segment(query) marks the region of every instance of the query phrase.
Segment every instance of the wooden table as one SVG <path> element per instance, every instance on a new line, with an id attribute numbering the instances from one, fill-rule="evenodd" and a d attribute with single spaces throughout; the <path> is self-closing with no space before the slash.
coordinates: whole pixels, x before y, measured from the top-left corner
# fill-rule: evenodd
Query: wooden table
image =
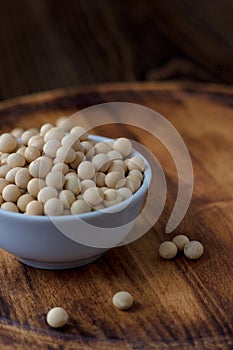
<path id="1" fill-rule="evenodd" d="M 186 216 L 174 233 L 167 235 L 164 231 L 167 220 L 175 199 L 177 188 L 175 167 L 168 153 L 162 145 L 138 129 L 113 126 L 102 128 L 103 133 L 112 137 L 123 135 L 138 139 L 158 157 L 166 173 L 168 185 L 168 198 L 163 214 L 154 227 L 141 239 L 129 245 L 111 250 L 96 262 L 78 269 L 59 271 L 50 271 L 31 268 L 20 263 L 11 255 L 1 250 L 0 255 L 1 268 L 0 301 L 0 350 L 54 349 L 58 350 L 89 349 L 214 349 L 233 349 L 233 252 L 233 232 L 232 228 L 233 210 L 232 139 L 233 121 L 233 89 L 219 86 L 162 84 L 146 84 L 122 84 L 96 86 L 85 89 L 62 90 L 19 98 L 0 104 L 0 120 L 1 132 L 16 126 L 32 127 L 48 121 L 53 122 L 61 115 L 69 115 L 78 109 L 106 101 L 123 101 L 139 103 L 157 110 L 173 123 L 183 138 L 190 152 L 194 166 L 195 184 L 192 201 Z M 187 233 L 190 238 L 199 240 L 204 244 L 205 252 L 202 258 L 196 261 L 189 261 L 181 255 L 171 261 L 166 261 L 159 257 L 158 251 L 159 243 L 181 232 Z M 59 330 L 51 329 L 45 322 L 46 312 L 55 305 L 62 305 L 70 315 L 69 325 Z M 130 311 L 123 312 L 116 310 L 111 303 L 112 294 L 122 289 L 130 291 L 134 295 L 135 303 Z"/>

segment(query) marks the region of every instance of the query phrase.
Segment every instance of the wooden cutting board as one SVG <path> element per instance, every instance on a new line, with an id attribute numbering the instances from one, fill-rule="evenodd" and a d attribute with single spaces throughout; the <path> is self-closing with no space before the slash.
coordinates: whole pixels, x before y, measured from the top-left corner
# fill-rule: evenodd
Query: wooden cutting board
<path id="1" fill-rule="evenodd" d="M 167 202 L 163 213 L 156 225 L 144 237 L 129 245 L 111 250 L 97 261 L 81 268 L 61 271 L 51 271 L 35 269 L 21 264 L 11 255 L 1 250 L 0 255 L 0 350 L 55 349 L 147 349 L 233 349 L 233 185 L 233 136 L 233 89 L 228 87 L 170 83 L 160 84 L 132 84 L 101 85 L 87 88 L 55 91 L 17 98 L 0 104 L 0 132 L 8 130 L 16 126 L 27 127 L 36 127 L 46 122 L 53 122 L 62 115 L 68 116 L 80 109 L 95 104 L 112 101 L 123 101 L 141 104 L 156 110 L 166 117 L 177 129 L 183 138 L 190 152 L 194 168 L 195 182 L 193 197 L 187 214 L 178 228 L 169 235 L 165 233 L 165 227 L 176 197 L 177 189 L 176 170 L 171 158 L 160 142 L 138 128 L 131 127 L 123 128 L 120 124 L 101 127 L 101 134 L 111 137 L 126 136 L 139 140 L 156 155 L 166 173 L 168 186 Z M 202 258 L 196 261 L 189 261 L 181 255 L 171 261 L 166 261 L 159 257 L 158 250 L 160 242 L 182 232 L 187 234 L 191 239 L 201 240 L 206 250 Z M 51 329 L 45 322 L 46 314 L 50 308 L 57 305 L 63 306 L 70 315 L 69 324 L 60 330 Z M 127 290 L 133 294 L 136 303 L 129 311 L 123 312 L 116 310 L 111 303 L 112 294 L 120 290 Z M 95 132 L 100 133 L 98 127 Z"/>

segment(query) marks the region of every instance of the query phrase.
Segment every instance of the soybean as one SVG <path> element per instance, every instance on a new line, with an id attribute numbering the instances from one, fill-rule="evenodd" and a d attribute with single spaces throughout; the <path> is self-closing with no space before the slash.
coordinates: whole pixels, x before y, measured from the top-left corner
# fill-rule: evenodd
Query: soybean
<path id="1" fill-rule="evenodd" d="M 115 294 L 112 299 L 113 304 L 117 309 L 122 310 L 126 310 L 130 308 L 133 304 L 133 297 L 129 292 L 125 291 L 120 291 Z"/>
<path id="2" fill-rule="evenodd" d="M 184 246 L 184 254 L 187 258 L 192 260 L 200 258 L 203 254 L 204 252 L 204 248 L 202 244 L 198 241 L 192 240 L 194 241 L 191 241 Z"/>
<path id="3" fill-rule="evenodd" d="M 173 243 L 175 243 L 179 251 L 183 251 L 184 250 L 184 246 L 189 243 L 189 238 L 187 236 L 180 234 L 178 235 L 176 235 L 172 240 Z"/>
<path id="4" fill-rule="evenodd" d="M 58 328 L 62 327 L 66 325 L 68 321 L 68 315 L 66 311 L 61 307 L 53 307 L 48 313 L 46 318 L 48 325 L 54 328 Z"/>
<path id="5" fill-rule="evenodd" d="M 173 242 L 169 241 L 165 241 L 160 245 L 159 249 L 159 253 L 162 258 L 166 259 L 170 259 L 174 258 L 177 254 L 178 248 L 177 250 L 177 246 Z"/>

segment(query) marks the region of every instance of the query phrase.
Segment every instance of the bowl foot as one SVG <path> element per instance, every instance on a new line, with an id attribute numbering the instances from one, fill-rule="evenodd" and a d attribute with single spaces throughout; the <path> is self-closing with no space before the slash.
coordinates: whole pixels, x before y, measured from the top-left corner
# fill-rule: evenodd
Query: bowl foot
<path id="1" fill-rule="evenodd" d="M 26 259 L 20 257 L 16 257 L 18 261 L 19 261 L 24 264 L 29 265 L 29 266 L 41 269 L 58 270 L 63 269 L 67 269 L 79 267 L 90 263 L 96 260 L 101 257 L 104 253 L 102 253 L 93 257 L 75 261 L 67 262 L 43 262 Z"/>

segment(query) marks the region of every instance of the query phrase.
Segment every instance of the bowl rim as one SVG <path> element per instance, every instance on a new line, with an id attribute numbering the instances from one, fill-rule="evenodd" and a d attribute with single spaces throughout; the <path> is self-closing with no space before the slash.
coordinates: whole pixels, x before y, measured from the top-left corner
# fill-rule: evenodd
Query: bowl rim
<path id="1" fill-rule="evenodd" d="M 112 214 L 116 213 L 125 208 L 125 202 L 130 199 L 130 203 L 138 202 L 136 201 L 145 194 L 148 189 L 151 182 L 152 176 L 152 171 L 148 161 L 139 151 L 133 149 L 131 153 L 132 156 L 137 155 L 143 158 L 146 165 L 144 172 L 144 178 L 142 183 L 139 189 L 129 198 L 125 200 L 110 207 L 86 213 L 78 214 L 64 215 L 56 216 L 34 215 L 25 215 L 22 213 L 17 213 L 5 210 L 0 208 L 0 218 L 6 217 L 5 218 L 21 220 L 29 222 L 47 222 L 51 220 L 55 222 L 66 221 L 70 221 L 76 218 L 84 219 L 93 218 L 100 216 L 104 214 L 112 213 Z M 112 142 L 116 139 L 108 138 L 103 136 L 88 134 L 89 139 L 94 140 L 100 142 L 104 142 L 108 141 Z"/>

